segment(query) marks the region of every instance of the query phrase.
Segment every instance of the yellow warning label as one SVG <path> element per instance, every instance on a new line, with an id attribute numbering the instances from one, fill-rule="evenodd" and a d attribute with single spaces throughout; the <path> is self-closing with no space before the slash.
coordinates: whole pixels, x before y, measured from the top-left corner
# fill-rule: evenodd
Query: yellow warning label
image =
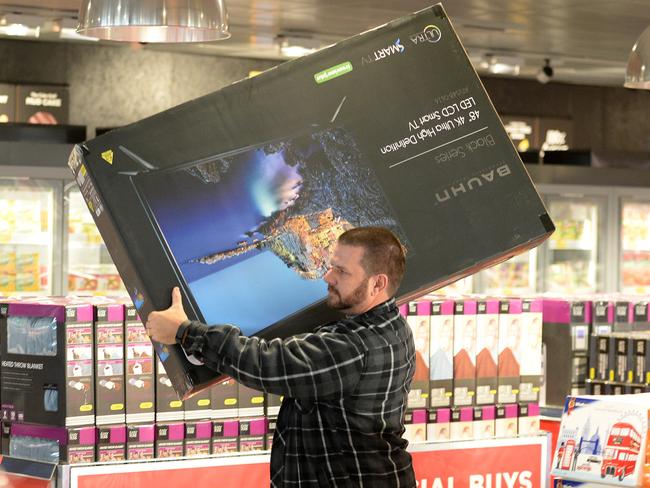
<path id="1" fill-rule="evenodd" d="M 108 150 L 101 153 L 102 160 L 103 158 L 107 163 L 112 165 L 113 163 L 113 152 L 112 150 Z"/>

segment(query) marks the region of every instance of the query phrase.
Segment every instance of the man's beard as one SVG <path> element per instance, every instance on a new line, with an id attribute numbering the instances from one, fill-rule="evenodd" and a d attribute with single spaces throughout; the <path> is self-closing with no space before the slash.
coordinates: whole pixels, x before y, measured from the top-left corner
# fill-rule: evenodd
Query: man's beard
<path id="1" fill-rule="evenodd" d="M 361 284 L 346 297 L 342 297 L 336 289 L 328 285 L 328 290 L 327 305 L 333 309 L 345 311 L 355 307 L 357 305 L 364 301 L 367 297 L 367 289 L 369 278 L 366 278 Z"/>

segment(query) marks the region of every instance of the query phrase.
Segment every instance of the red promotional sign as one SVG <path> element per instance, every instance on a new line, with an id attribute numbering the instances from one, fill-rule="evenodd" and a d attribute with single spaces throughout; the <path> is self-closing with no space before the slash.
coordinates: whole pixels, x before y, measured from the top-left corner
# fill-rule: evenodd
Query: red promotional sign
<path id="1" fill-rule="evenodd" d="M 420 444 L 411 447 L 418 488 L 542 488 L 548 486 L 548 436 L 527 438 Z M 190 486 L 194 488 L 218 486 L 224 488 L 261 487 L 269 485 L 269 455 L 244 455 L 240 456 L 205 458 L 193 460 L 174 460 L 109 465 L 69 467 L 69 487 L 74 488 L 151 488 L 157 486 Z"/>
<path id="2" fill-rule="evenodd" d="M 546 445 L 536 444 L 508 445 L 489 447 L 465 448 L 418 451 L 412 453 L 418 488 L 539 488 L 547 485 L 548 470 L 543 464 L 543 459 L 546 459 Z"/>

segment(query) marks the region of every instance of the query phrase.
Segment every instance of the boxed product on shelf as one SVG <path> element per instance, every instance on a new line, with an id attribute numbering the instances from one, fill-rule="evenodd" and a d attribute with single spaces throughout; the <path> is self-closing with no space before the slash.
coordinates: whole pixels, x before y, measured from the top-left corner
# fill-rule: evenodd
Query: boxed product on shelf
<path id="1" fill-rule="evenodd" d="M 538 403 L 519 403 L 518 430 L 518 436 L 531 436 L 538 435 L 540 430 L 540 409 Z"/>
<path id="2" fill-rule="evenodd" d="M 476 389 L 476 334 L 477 302 L 473 300 L 458 300 L 455 305 L 454 318 L 454 344 L 453 349 L 454 353 L 453 362 L 453 406 L 469 406 L 474 404 Z"/>
<path id="3" fill-rule="evenodd" d="M 593 334 L 605 334 L 613 332 L 614 322 L 614 312 L 615 306 L 614 302 L 606 300 L 597 300 L 593 302 Z"/>
<path id="4" fill-rule="evenodd" d="M 646 332 L 637 334 L 628 338 L 628 364 L 630 373 L 627 380 L 632 383 L 641 384 L 650 383 L 650 334 Z"/>
<path id="5" fill-rule="evenodd" d="M 98 427 L 97 458 L 97 462 L 108 462 L 125 461 L 127 457 L 126 453 L 127 437 L 127 428 L 124 423 L 119 425 L 103 425 Z"/>
<path id="6" fill-rule="evenodd" d="M 633 329 L 636 331 L 646 331 L 650 330 L 650 309 L 648 301 L 643 300 L 641 301 L 636 301 L 633 305 Z"/>
<path id="7" fill-rule="evenodd" d="M 451 420 L 451 409 L 447 408 L 431 408 L 428 410 L 427 433 L 427 440 L 439 442 L 449 441 L 451 438 L 451 428 L 450 424 Z"/>
<path id="8" fill-rule="evenodd" d="M 256 417 L 254 418 L 244 417 L 239 418 L 239 452 L 259 451 L 265 449 L 265 444 L 268 427 L 268 421 L 266 417 Z"/>
<path id="9" fill-rule="evenodd" d="M 412 332 L 415 346 L 415 370 L 408 395 L 407 404 L 408 408 L 413 409 L 427 408 L 429 401 L 429 342 L 430 326 L 431 304 L 429 301 L 419 301 L 417 302 L 410 302 L 400 307 L 400 309 L 405 316 L 408 324 Z"/>
<path id="10" fill-rule="evenodd" d="M 156 399 L 156 421 L 164 421 L 183 420 L 184 416 L 184 411 L 183 402 L 179 397 L 161 361 L 158 357 L 155 362 L 156 366 L 156 385 L 155 389 Z"/>
<path id="11" fill-rule="evenodd" d="M 507 405 L 497 405 L 496 408 L 495 433 L 495 437 L 500 438 L 512 438 L 518 435 L 518 404 L 509 404 Z"/>
<path id="12" fill-rule="evenodd" d="M 94 426 L 72 427 L 51 426 L 16 422 L 2 422 L 2 455 L 19 458 L 56 464 L 77 464 L 94 462 L 96 458 L 97 430 Z"/>
<path id="13" fill-rule="evenodd" d="M 53 300 L 35 299 L 37 301 L 5 303 L 0 304 L 0 357 L 2 366 L 0 372 L 0 395 L 2 399 L 2 420 L 61 426 L 94 425 L 95 413 L 93 353 L 93 307 L 63 299 Z"/>
<path id="14" fill-rule="evenodd" d="M 272 447 L 273 439 L 276 427 L 277 427 L 277 416 L 269 416 L 268 419 L 268 430 L 266 435 L 265 444 L 265 449 L 270 450 Z"/>
<path id="15" fill-rule="evenodd" d="M 450 440 L 467 440 L 474 439 L 474 411 L 473 407 L 453 407 L 451 410 L 450 435 Z"/>
<path id="16" fill-rule="evenodd" d="M 498 379 L 497 399 L 499 403 L 513 403 L 517 401 L 520 382 L 520 371 L 521 359 L 520 346 L 522 330 L 522 300 L 518 299 L 500 300 L 499 311 Z"/>
<path id="17" fill-rule="evenodd" d="M 206 456 L 211 454 L 212 436 L 213 425 L 211 420 L 200 420 L 196 421 L 185 421 L 185 444 L 184 455 L 188 457 L 197 456 Z"/>
<path id="18" fill-rule="evenodd" d="M 577 396 L 567 397 L 563 412 L 562 419 L 552 465 L 552 474 L 561 478 L 587 482 L 604 483 L 619 486 L 638 486 L 642 480 L 642 473 L 645 460 L 650 394 L 622 395 L 617 397 L 597 396 L 599 397 Z"/>
<path id="19" fill-rule="evenodd" d="M 615 301 L 615 313 L 613 331 L 616 332 L 628 332 L 633 330 L 633 303 L 626 301 Z"/>
<path id="20" fill-rule="evenodd" d="M 616 382 L 623 383 L 626 381 L 628 374 L 628 336 L 622 333 L 618 334 L 614 333 L 610 336 L 609 359 L 609 369 L 608 378 L 610 382 Z"/>
<path id="21" fill-rule="evenodd" d="M 477 309 L 476 370 L 476 405 L 491 405 L 495 403 L 498 384 L 498 372 L 497 363 L 498 359 L 499 303 L 497 299 L 478 301 Z"/>
<path id="22" fill-rule="evenodd" d="M 263 416 L 265 412 L 265 397 L 263 392 L 253 389 L 239 383 L 238 388 L 238 408 L 239 416 L 244 417 L 248 417 Z"/>
<path id="23" fill-rule="evenodd" d="M 590 356 L 589 360 L 590 364 L 589 377 L 591 380 L 608 381 L 610 374 L 610 346 L 613 346 L 613 342 L 611 339 L 611 334 L 594 334 L 590 336 Z"/>
<path id="24" fill-rule="evenodd" d="M 181 421 L 176 422 L 156 423 L 155 446 L 155 458 L 174 458 L 184 456 L 185 430 L 185 423 Z"/>
<path id="25" fill-rule="evenodd" d="M 626 384 L 618 382 L 611 382 L 609 381 L 605 383 L 605 395 L 621 395 L 625 394 Z"/>
<path id="26" fill-rule="evenodd" d="M 495 427 L 496 407 L 493 405 L 480 406 L 474 407 L 474 411 L 473 418 L 474 418 L 473 431 L 475 439 L 483 439 L 494 438 L 495 434 Z"/>
<path id="27" fill-rule="evenodd" d="M 95 382 L 96 400 L 96 425 L 125 423 L 125 375 L 124 342 L 125 322 L 124 305 L 120 303 L 112 304 L 96 305 L 95 338 L 95 364 L 96 378 Z"/>
<path id="28" fill-rule="evenodd" d="M 212 454 L 220 454 L 233 453 L 239 451 L 239 436 L 240 432 L 239 427 L 240 419 L 216 419 L 213 421 L 212 442 Z"/>
<path id="29" fill-rule="evenodd" d="M 154 459 L 155 455 L 155 424 L 150 423 L 138 424 L 127 425 L 127 460 L 147 460 Z"/>
<path id="30" fill-rule="evenodd" d="M 586 382 L 586 393 L 589 395 L 606 395 L 606 382 L 601 380 L 596 380 L 588 379 Z"/>
<path id="31" fill-rule="evenodd" d="M 453 394 L 453 341 L 454 329 L 453 325 L 454 313 L 454 301 L 448 299 L 431 302 L 431 311 L 430 352 L 429 370 L 430 374 L 430 384 L 431 392 L 429 400 L 431 407 L 451 407 L 451 398 Z"/>
<path id="32" fill-rule="evenodd" d="M 238 403 L 238 392 L 239 384 L 232 378 L 226 378 L 210 388 L 212 397 L 211 402 L 213 410 L 211 416 L 214 418 L 230 418 L 239 416 Z"/>
<path id="33" fill-rule="evenodd" d="M 416 442 L 423 442 L 427 440 L 427 409 L 416 409 L 414 410 L 410 410 L 405 413 L 404 420 L 404 426 L 405 430 L 402 437 L 411 443 Z"/>
<path id="34" fill-rule="evenodd" d="M 409 265 L 397 297 L 400 304 L 538 245 L 555 229 L 550 218 L 441 5 L 436 5 L 224 88 L 216 92 L 76 146 L 68 162 L 127 289 L 143 320 L 153 311 L 169 307 L 171 288 L 179 282 L 188 316 L 206 323 L 236 323 L 247 335 L 258 334 L 268 338 L 305 332 L 340 315 L 325 305 L 326 287 L 320 280 L 326 270 L 327 256 L 339 233 L 352 226 L 379 225 L 395 230 L 407 249 Z M 181 398 L 218 380 L 213 372 L 186 356 L 179 346 L 155 346 Z M 441 65 L 448 76 L 435 75 Z M 431 42 L 413 42 L 427 35 Z"/>
<path id="35" fill-rule="evenodd" d="M 125 319 L 126 338 L 125 342 L 126 352 L 126 388 L 125 392 L 126 402 L 126 423 L 150 422 L 155 420 L 155 388 L 154 355 L 153 346 L 138 316 L 136 308 L 132 305 L 127 305 L 125 311 Z"/>
<path id="36" fill-rule="evenodd" d="M 184 420 L 195 420 L 209 418 L 213 414 L 212 399 L 212 393 L 211 389 L 205 389 L 188 398 L 184 402 Z"/>
<path id="37" fill-rule="evenodd" d="M 521 358 L 519 396 L 519 402 L 535 402 L 539 401 L 539 394 L 543 379 L 542 339 L 543 317 L 543 301 L 540 299 L 524 299 L 522 305 L 522 335 L 520 348 Z"/>
<path id="38" fill-rule="evenodd" d="M 279 413 L 282 402 L 284 397 L 279 395 L 271 394 L 267 394 L 265 400 L 266 410 L 265 415 L 268 417 L 277 417 Z"/>
<path id="39" fill-rule="evenodd" d="M 586 380 L 589 374 L 589 352 L 592 305 L 590 301 L 580 300 L 570 301 L 562 299 L 543 299 L 543 340 L 546 352 L 545 365 L 545 398 L 539 399 L 546 405 L 562 405 L 567 395 L 577 393 L 584 392 Z"/>

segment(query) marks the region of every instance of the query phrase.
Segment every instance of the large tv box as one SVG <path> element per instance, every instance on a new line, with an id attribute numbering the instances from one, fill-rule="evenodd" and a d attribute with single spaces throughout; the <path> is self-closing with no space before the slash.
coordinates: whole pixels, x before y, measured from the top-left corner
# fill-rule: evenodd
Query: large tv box
<path id="1" fill-rule="evenodd" d="M 339 316 L 325 306 L 326 286 L 321 278 L 327 270 L 329 252 L 342 231 L 356 226 L 379 225 L 395 231 L 407 250 L 407 272 L 397 296 L 400 304 L 540 244 L 555 228 L 441 5 L 436 5 L 356 36 L 131 125 L 115 130 L 75 147 L 68 162 L 142 320 L 152 311 L 169 307 L 171 287 L 179 284 L 188 316 L 207 323 L 236 323 L 245 334 L 269 338 L 300 333 Z M 154 346 L 178 394 L 185 398 L 218 380 L 214 372 L 188 358 L 179 347 Z"/>

